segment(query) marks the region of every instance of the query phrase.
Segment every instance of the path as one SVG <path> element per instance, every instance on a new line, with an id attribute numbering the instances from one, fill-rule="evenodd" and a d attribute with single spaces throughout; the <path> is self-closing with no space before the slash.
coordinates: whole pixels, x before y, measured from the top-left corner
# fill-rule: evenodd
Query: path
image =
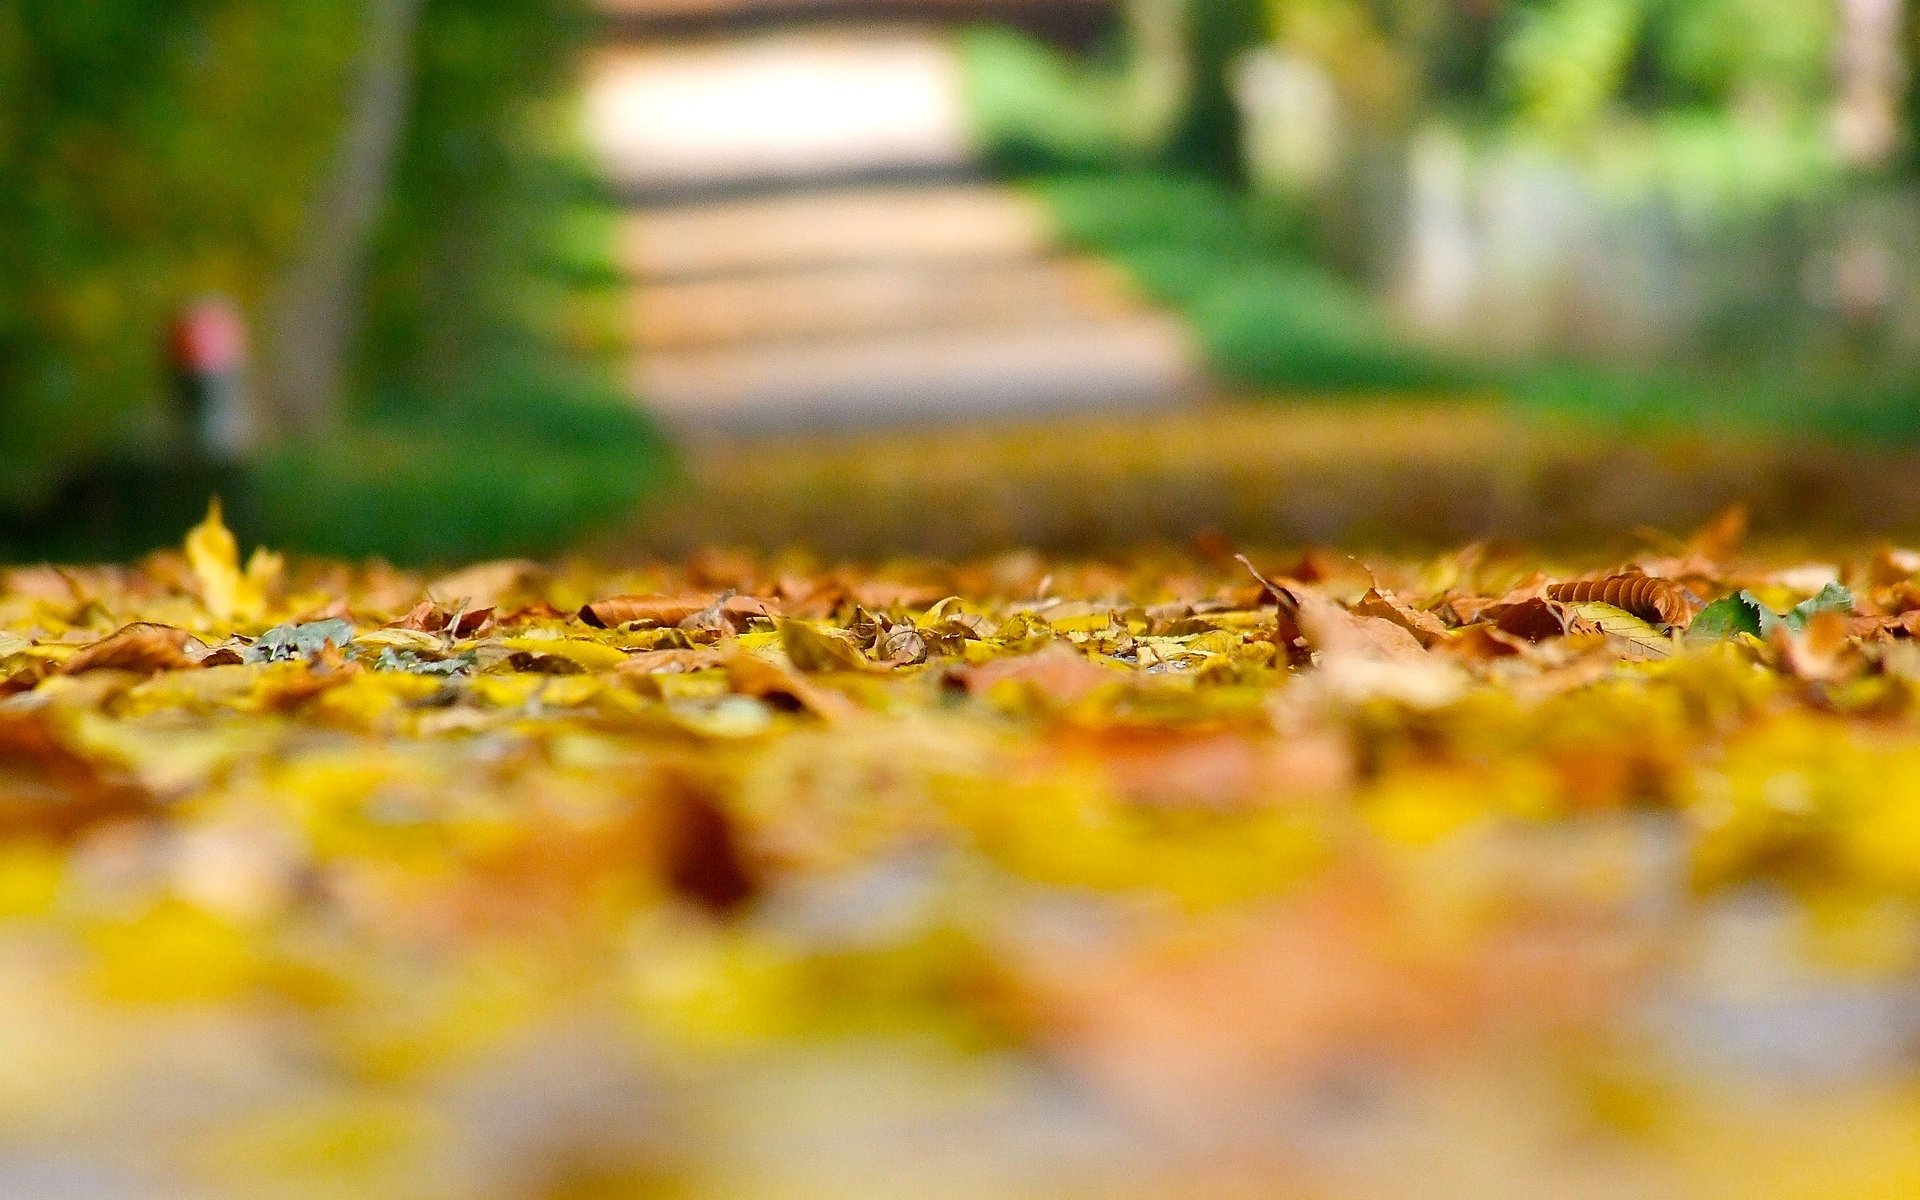
<path id="1" fill-rule="evenodd" d="M 1180 323 L 1145 304 L 1115 270 L 1061 251 L 1044 212 L 1020 192 L 984 180 L 969 134 L 958 63 L 936 20 L 993 12 L 1062 26 L 1098 15 L 1096 0 L 893 0 L 606 0 L 624 31 L 588 64 L 586 108 L 590 143 L 610 182 L 631 206 L 619 241 L 619 266 L 632 282 L 633 391 L 683 434 L 753 435 L 1091 410 L 1151 411 L 1179 406 L 1202 390 L 1199 359 Z"/>
<path id="2" fill-rule="evenodd" d="M 1757 530 L 1810 538 L 1828 554 L 1836 535 L 1855 543 L 1869 534 L 1905 542 L 1920 535 L 1920 453 L 1725 433 L 1633 437 L 1525 419 L 1497 406 L 1397 404 L 1389 421 L 1376 406 L 1301 401 L 1290 405 L 1243 405 L 1114 420 L 1088 415 L 945 428 L 936 436 L 911 430 L 708 446 L 690 458 L 688 483 L 599 547 L 607 555 L 671 555 L 713 545 L 775 549 L 802 544 L 834 557 L 961 556 L 1026 547 L 1084 555 L 1214 532 L 1248 546 L 1333 545 L 1354 549 L 1450 546 L 1485 537 L 1576 546 L 1635 545 L 1636 529 L 1689 529 L 1732 501 L 1751 503 Z"/>

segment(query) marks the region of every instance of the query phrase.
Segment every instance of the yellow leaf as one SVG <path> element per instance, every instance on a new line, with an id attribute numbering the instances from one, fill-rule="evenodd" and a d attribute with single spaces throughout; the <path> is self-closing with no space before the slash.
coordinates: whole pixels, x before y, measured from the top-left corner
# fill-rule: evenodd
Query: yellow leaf
<path id="1" fill-rule="evenodd" d="M 1662 634 L 1645 620 L 1613 605 L 1599 602 L 1568 603 L 1567 608 L 1574 616 L 1590 623 L 1605 633 L 1625 640 L 1654 657 L 1669 657 L 1674 651 L 1674 641 Z"/>
<path id="2" fill-rule="evenodd" d="M 226 621 L 258 615 L 264 604 L 264 584 L 275 571 L 274 561 L 278 557 L 257 555 L 244 574 L 240 567 L 237 540 L 224 523 L 221 502 L 215 497 L 210 503 L 207 518 L 187 534 L 184 549 L 190 567 L 198 583 L 202 601 L 210 614 L 219 620 Z"/>
<path id="3" fill-rule="evenodd" d="M 616 648 L 593 640 L 574 638 L 513 637 L 500 639 L 496 644 L 508 650 L 563 658 L 588 671 L 608 670 L 626 661 L 626 654 Z"/>

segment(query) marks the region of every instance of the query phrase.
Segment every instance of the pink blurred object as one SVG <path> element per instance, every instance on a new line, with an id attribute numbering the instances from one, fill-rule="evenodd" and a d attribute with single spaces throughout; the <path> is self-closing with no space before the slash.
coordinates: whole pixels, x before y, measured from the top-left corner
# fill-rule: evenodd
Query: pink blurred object
<path id="1" fill-rule="evenodd" d="M 258 443 L 259 425 L 252 405 L 248 374 L 248 334 L 245 319 L 237 305 L 224 295 L 210 295 L 193 301 L 180 312 L 169 331 L 170 354 L 181 411 L 199 454 L 214 461 L 233 461 L 246 456 Z"/>

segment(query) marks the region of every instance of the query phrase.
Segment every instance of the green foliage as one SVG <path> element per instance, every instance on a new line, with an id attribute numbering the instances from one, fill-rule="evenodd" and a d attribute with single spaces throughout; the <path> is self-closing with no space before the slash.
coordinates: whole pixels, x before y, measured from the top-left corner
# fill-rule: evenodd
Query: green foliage
<path id="1" fill-rule="evenodd" d="M 1637 431 L 1706 430 L 1749 430 L 1789 432 L 1863 444 L 1920 444 L 1920 381 L 1898 379 L 1872 380 L 1820 372 L 1788 372 L 1763 363 L 1750 366 L 1731 364 L 1712 368 L 1650 365 L 1636 368 L 1556 361 L 1510 371 L 1500 388 L 1521 411 L 1577 418 L 1586 422 Z"/>
<path id="2" fill-rule="evenodd" d="M 1231 68 L 1243 53 L 1267 40 L 1268 26 L 1264 0 L 1184 0 L 1191 89 L 1183 117 L 1170 146 L 1172 160 L 1189 167 L 1231 177 L 1238 175 L 1242 167 L 1238 105 L 1231 88 Z"/>
<path id="3" fill-rule="evenodd" d="M 989 27 L 962 36 L 959 49 L 973 127 L 982 145 L 1001 163 L 1019 170 L 1046 171 L 1161 163 L 1229 178 L 1240 173 L 1239 109 L 1230 91 L 1230 68 L 1239 55 L 1267 40 L 1265 0 L 1144 0 L 1128 10 L 1137 17 L 1118 43 L 1087 59 L 1074 59 L 1017 32 Z"/>
<path id="4" fill-rule="evenodd" d="M 282 447 L 252 473 L 239 522 L 249 536 L 265 543 L 346 555 L 379 554 L 400 562 L 433 563 L 480 556 L 535 552 L 570 543 L 623 515 L 671 475 L 671 458 L 654 428 L 625 406 L 615 410 L 581 404 L 549 418 L 549 428 L 539 437 L 517 418 L 480 415 L 455 422 L 388 418 L 365 423 L 315 443 Z"/>
<path id="5" fill-rule="evenodd" d="M 1777 628 L 1792 634 L 1801 632 L 1816 615 L 1828 612 L 1845 614 L 1854 610 L 1855 598 L 1848 588 L 1837 582 L 1829 582 L 1819 594 L 1797 605 L 1783 616 L 1774 612 L 1749 592 L 1744 590 L 1715 602 L 1699 613 L 1688 630 L 1689 638 L 1701 640 L 1725 640 L 1741 634 L 1769 638 Z"/>
<path id="6" fill-rule="evenodd" d="M 164 326 L 179 304 L 206 290 L 227 292 L 256 314 L 300 245 L 309 206 L 329 168 L 363 31 L 363 5 L 321 0 L 0 0 L 0 441 L 0 513 L 46 510 L 4 539 L 17 552 L 124 553 L 178 539 L 178 513 L 203 508 L 210 481 L 168 466 L 154 445 L 167 434 Z M 447 559 L 507 548 L 543 549 L 626 507 L 667 469 L 660 436 L 610 385 L 611 374 L 572 350 L 559 324 L 577 269 L 608 273 L 604 229 L 563 246 L 582 188 L 563 133 L 571 58 L 589 29 L 585 0 L 427 0 L 419 28 L 412 103 L 366 286 L 352 420 L 319 444 L 286 447 L 218 485 L 263 538 L 294 547 Z M 89 477 L 76 496 L 54 490 L 75 469 Z"/>
<path id="7" fill-rule="evenodd" d="M 974 135 L 992 158 L 1015 171 L 1099 167 L 1145 157 L 1126 117 L 1121 82 L 1108 64 L 1075 62 L 1016 30 L 988 27 L 967 32 L 957 41 Z"/>
<path id="8" fill-rule="evenodd" d="M 1520 122 L 1551 137 L 1571 137 L 1590 131 L 1616 102 L 1628 75 L 1645 19 L 1644 0 L 1549 0 L 1520 7 L 1512 32 L 1500 47 L 1501 87 L 1507 93 Z"/>
<path id="9" fill-rule="evenodd" d="M 1780 619 L 1748 592 L 1742 591 L 1710 604 L 1697 615 L 1687 630 L 1687 636 L 1692 640 L 1717 641 L 1730 639 L 1738 635 L 1764 636 L 1766 618 Z"/>
<path id="10" fill-rule="evenodd" d="M 589 29 L 586 5 L 577 0 L 428 0 L 418 35 L 416 95 L 396 169 L 396 181 L 377 250 L 364 335 L 361 375 L 370 392 L 407 390 L 456 407 L 500 369 L 511 369 L 531 357 L 559 357 L 552 326 L 556 308 L 542 287 L 579 186 L 564 157 L 568 70 Z"/>
<path id="11" fill-rule="evenodd" d="M 346 647 L 354 636 L 354 625 L 336 617 L 312 622 L 283 624 L 269 629 L 245 650 L 244 659 L 249 662 L 273 662 L 309 660 L 323 653 L 330 647 Z"/>
<path id="12" fill-rule="evenodd" d="M 247 0 L 14 0 L 0 8 L 0 420 L 9 448 L 0 471 L 0 507 L 17 505 L 45 492 L 64 463 L 158 437 L 165 386 L 162 335 L 171 310 L 197 293 L 217 288 L 250 303 L 261 297 L 297 237 L 313 172 L 326 156 L 351 46 L 353 7 L 328 0 L 286 0 L 269 6 Z"/>
<path id="13" fill-rule="evenodd" d="M 1659 8 L 1655 31 L 1661 62 L 1672 85 L 1697 102 L 1722 103 L 1752 98 L 1801 109 L 1814 107 L 1830 86 L 1837 14 L 1834 0 L 1668 0 Z"/>
<path id="14" fill-rule="evenodd" d="M 1462 369 L 1410 346 L 1396 336 L 1360 290 L 1305 259 L 1280 230 L 1264 227 L 1243 195 L 1208 177 L 1139 172 L 1050 178 L 1033 184 L 1066 241 L 1098 252 L 1122 265 L 1146 294 L 1183 315 L 1207 352 L 1210 365 L 1227 381 L 1246 387 L 1287 391 L 1372 393 L 1400 389 L 1464 387 L 1470 377 Z"/>

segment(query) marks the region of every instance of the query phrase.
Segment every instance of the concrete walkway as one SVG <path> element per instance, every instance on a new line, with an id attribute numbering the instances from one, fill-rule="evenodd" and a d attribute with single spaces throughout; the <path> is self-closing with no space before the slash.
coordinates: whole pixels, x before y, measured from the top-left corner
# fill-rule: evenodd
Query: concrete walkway
<path id="1" fill-rule="evenodd" d="M 620 267 L 633 284 L 630 324 L 634 394 L 691 437 L 774 434 L 1073 411 L 1165 409 L 1180 406 L 1205 389 L 1198 356 L 1179 323 L 1144 303 L 1119 272 L 1061 249 L 1045 213 L 1026 196 L 982 180 L 954 53 L 940 30 L 880 18 L 825 26 L 806 19 L 817 5 L 686 0 L 654 6 L 621 0 L 626 17 L 719 16 L 697 35 L 617 40 L 594 56 L 587 71 L 587 139 L 610 182 L 631 204 L 619 244 Z M 891 9 L 921 19 L 973 8 L 956 3 L 897 1 Z M 727 12 L 760 18 L 727 35 Z M 790 24 L 766 28 L 768 14 L 797 14 Z M 1083 14 L 1093 0 L 1069 0 Z"/>

